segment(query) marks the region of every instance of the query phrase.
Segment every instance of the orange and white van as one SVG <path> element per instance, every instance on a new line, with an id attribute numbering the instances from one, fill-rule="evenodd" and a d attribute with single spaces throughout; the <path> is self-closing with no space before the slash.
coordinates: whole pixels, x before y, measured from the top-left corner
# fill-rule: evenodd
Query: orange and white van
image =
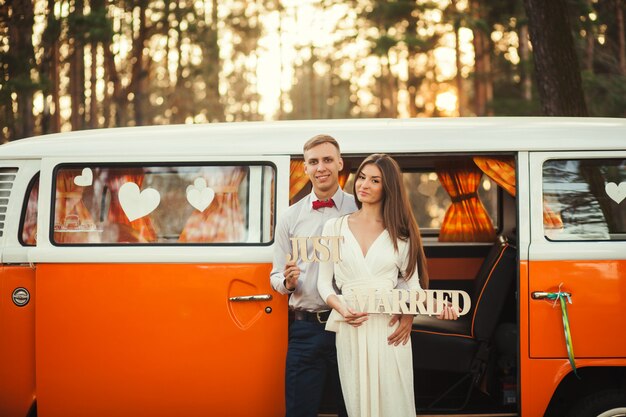
<path id="1" fill-rule="evenodd" d="M 287 299 L 273 291 L 269 283 L 275 222 L 291 203 L 310 191 L 300 160 L 304 141 L 323 132 L 339 139 L 346 167 L 339 177 L 344 188 L 351 192 L 352 173 L 367 154 L 384 151 L 398 159 L 424 239 L 432 289 L 479 289 L 473 301 L 476 311 L 446 330 L 420 328 L 417 317 L 413 340 L 418 408 L 442 415 L 456 407 L 461 414 L 543 416 L 617 416 L 626 414 L 626 154 L 626 120 L 613 119 L 478 118 L 470 119 L 356 120 L 242 123 L 143 127 L 72 132 L 25 139 L 0 146 L 0 417 L 134 416 L 281 416 L 284 412 L 284 369 L 287 341 Z M 454 375 L 458 370 L 442 354 L 453 346 L 469 359 L 468 377 Z M 500 305 L 486 332 L 480 331 L 481 308 L 496 305 Z M 511 284 L 486 289 L 505 275 Z"/>

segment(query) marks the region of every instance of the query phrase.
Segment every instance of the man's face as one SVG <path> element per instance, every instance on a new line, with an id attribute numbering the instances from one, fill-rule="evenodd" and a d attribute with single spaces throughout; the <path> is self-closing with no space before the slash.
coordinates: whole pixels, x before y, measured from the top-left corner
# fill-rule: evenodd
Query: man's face
<path id="1" fill-rule="evenodd" d="M 329 143 L 323 143 L 308 150 L 304 153 L 304 168 L 312 183 L 314 190 L 319 197 L 332 197 L 324 194 L 335 191 L 338 185 L 338 174 L 343 167 L 343 161 L 339 155 L 339 153 L 335 146 Z"/>

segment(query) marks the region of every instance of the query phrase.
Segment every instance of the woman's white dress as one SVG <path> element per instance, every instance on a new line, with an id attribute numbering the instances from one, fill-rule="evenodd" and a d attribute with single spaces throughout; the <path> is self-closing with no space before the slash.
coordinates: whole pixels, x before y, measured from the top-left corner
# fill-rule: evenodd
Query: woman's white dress
<path id="1" fill-rule="evenodd" d="M 388 344 L 387 338 L 398 326 L 389 327 L 390 314 L 369 314 L 368 320 L 358 328 L 346 323 L 338 312 L 333 310 L 326 329 L 337 332 L 336 341 L 339 371 L 344 399 L 350 417 L 416 417 L 413 385 L 412 349 L 410 341 L 405 345 L 394 346 Z M 372 244 L 365 256 L 349 227 L 347 216 L 327 221 L 323 233 L 324 237 L 342 235 L 344 239 L 341 248 L 341 260 L 336 263 L 329 261 L 321 263 L 318 281 L 318 289 L 325 302 L 330 294 L 334 294 L 333 275 L 337 288 L 346 294 L 353 288 L 393 289 L 397 287 L 411 290 L 420 288 L 417 272 L 407 281 L 402 278 L 398 281 L 399 271 L 404 271 L 408 262 L 409 243 L 399 240 L 397 253 L 386 229 Z"/>

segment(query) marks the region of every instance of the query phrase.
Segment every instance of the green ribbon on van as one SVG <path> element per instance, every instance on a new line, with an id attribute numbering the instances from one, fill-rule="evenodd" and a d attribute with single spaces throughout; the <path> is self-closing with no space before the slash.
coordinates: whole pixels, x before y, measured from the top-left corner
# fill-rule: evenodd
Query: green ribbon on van
<path id="1" fill-rule="evenodd" d="M 555 301 L 555 305 L 558 299 L 559 303 L 560 302 L 564 332 L 569 361 L 570 364 L 576 377 L 580 379 L 578 375 L 575 362 L 575 358 L 572 339 L 567 308 L 567 303 L 571 304 L 572 303 L 570 295 L 566 293 L 560 291 L 555 293 L 547 293 L 547 299 Z"/>

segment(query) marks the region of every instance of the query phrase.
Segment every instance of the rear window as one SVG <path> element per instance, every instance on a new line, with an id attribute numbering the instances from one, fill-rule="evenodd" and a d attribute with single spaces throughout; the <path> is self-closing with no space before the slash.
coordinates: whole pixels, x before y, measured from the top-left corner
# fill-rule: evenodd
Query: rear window
<path id="1" fill-rule="evenodd" d="M 272 239 L 275 175 L 275 167 L 268 163 L 240 164 L 168 165 L 61 165 L 55 170 L 52 242 L 57 245 L 189 245 L 268 244 Z"/>

